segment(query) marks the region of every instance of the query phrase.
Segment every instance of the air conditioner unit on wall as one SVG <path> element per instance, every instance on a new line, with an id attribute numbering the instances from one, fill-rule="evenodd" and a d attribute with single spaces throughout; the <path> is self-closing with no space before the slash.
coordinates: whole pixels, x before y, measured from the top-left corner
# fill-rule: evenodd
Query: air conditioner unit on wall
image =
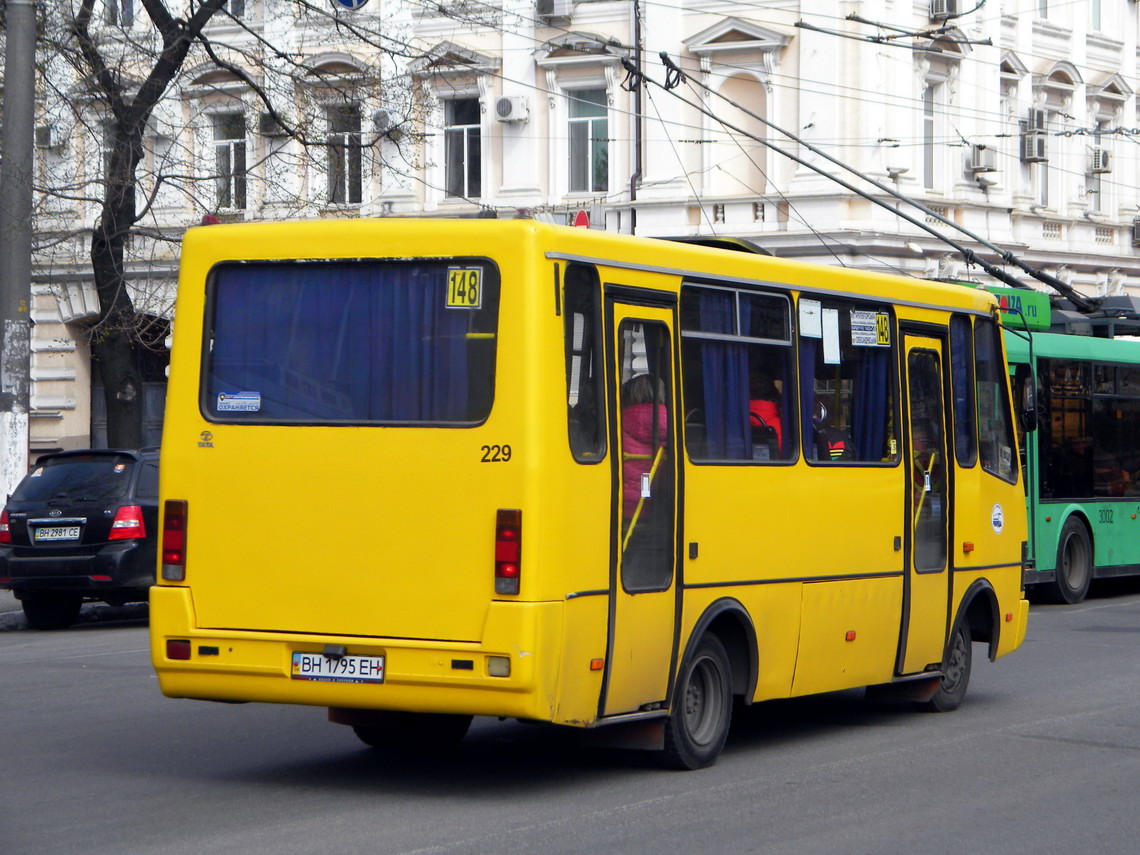
<path id="1" fill-rule="evenodd" d="M 495 118 L 501 122 L 526 122 L 529 118 L 529 111 L 526 96 L 503 96 L 496 99 L 495 106 Z"/>
<path id="2" fill-rule="evenodd" d="M 1140 219 L 1133 220 L 1132 229 L 1132 236 L 1131 243 L 1133 247 L 1140 247 Z"/>
<path id="3" fill-rule="evenodd" d="M 35 128 L 34 135 L 34 144 L 36 148 L 54 150 L 62 147 L 62 139 L 56 127 L 51 125 L 40 125 Z"/>
<path id="4" fill-rule="evenodd" d="M 934 20 L 944 19 L 957 14 L 957 0 L 930 0 L 930 18 Z"/>
<path id="5" fill-rule="evenodd" d="M 1021 143 L 1020 160 L 1025 163 L 1042 163 L 1048 161 L 1047 144 L 1048 137 L 1045 132 L 1038 130 L 1031 130 L 1021 134 Z"/>
<path id="6" fill-rule="evenodd" d="M 546 19 L 567 19 L 572 16 L 573 0 L 536 0 L 536 11 L 538 15 Z"/>
<path id="7" fill-rule="evenodd" d="M 276 118 L 272 113 L 266 112 L 260 113 L 258 124 L 258 133 L 264 136 L 277 138 L 284 137 L 289 135 L 288 131 Z"/>
<path id="8" fill-rule="evenodd" d="M 976 144 L 972 146 L 970 169 L 973 173 L 997 172 L 996 157 L 996 150 L 983 144 Z"/>
<path id="9" fill-rule="evenodd" d="M 1108 150 L 1100 148 L 1093 148 L 1091 154 L 1090 174 L 1106 174 L 1112 172 L 1110 153 Z"/>

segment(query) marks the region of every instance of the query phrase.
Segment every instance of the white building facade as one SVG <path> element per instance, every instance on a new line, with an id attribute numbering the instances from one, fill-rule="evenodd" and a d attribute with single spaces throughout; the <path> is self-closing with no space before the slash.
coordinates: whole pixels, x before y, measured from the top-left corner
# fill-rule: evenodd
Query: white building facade
<path id="1" fill-rule="evenodd" d="M 161 343 L 172 309 L 180 234 L 207 215 L 228 222 L 292 217 L 533 216 L 567 223 L 584 211 L 593 227 L 645 236 L 744 236 L 776 255 L 923 276 L 990 279 L 921 227 L 928 225 L 998 262 L 993 252 L 834 163 L 841 162 L 1090 295 L 1140 293 L 1137 37 L 1140 5 L 1129 0 L 995 0 L 976 6 L 963 0 L 752 0 L 678 0 L 674 3 L 552 0 L 374 0 L 352 12 L 329 0 L 299 19 L 288 0 L 232 0 L 206 34 L 229 68 L 197 51 L 151 120 L 139 196 L 147 206 L 128 247 L 131 288 L 138 312 L 154 320 L 153 342 Z M 89 348 L 97 307 L 86 270 L 87 229 L 99 210 L 93 193 L 45 195 L 37 215 L 31 453 L 94 444 Z M 44 97 L 36 165 L 46 187 L 62 175 L 95 186 L 101 162 L 98 110 L 62 112 Z M 107 0 L 107 38 L 124 33 L 124 56 L 151 28 L 140 3 Z M 158 352 L 149 376 L 160 408 L 162 358 Z"/>

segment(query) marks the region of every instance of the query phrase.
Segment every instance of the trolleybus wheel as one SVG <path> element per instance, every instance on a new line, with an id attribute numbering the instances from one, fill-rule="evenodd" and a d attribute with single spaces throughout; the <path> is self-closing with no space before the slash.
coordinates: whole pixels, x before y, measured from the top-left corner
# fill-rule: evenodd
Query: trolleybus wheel
<path id="1" fill-rule="evenodd" d="M 1074 517 L 1070 517 L 1063 526 L 1058 543 L 1058 550 L 1054 580 L 1048 591 L 1051 600 L 1057 603 L 1074 604 L 1083 601 L 1087 594 L 1092 575 L 1092 549 L 1087 531 L 1082 523 Z"/>
<path id="2" fill-rule="evenodd" d="M 968 621 L 963 616 L 956 625 L 950 640 L 942 665 L 943 675 L 937 690 L 929 700 L 918 705 L 922 709 L 933 712 L 947 712 L 955 710 L 960 706 L 967 690 L 970 676 L 972 660 L 971 637 Z"/>
<path id="3" fill-rule="evenodd" d="M 698 769 L 713 764 L 724 746 L 730 726 L 732 702 L 731 689 L 731 668 L 727 654 L 720 640 L 715 635 L 705 635 L 690 656 L 686 658 L 678 678 L 671 711 L 665 726 L 664 762 L 671 767 L 682 769 Z"/>
<path id="4" fill-rule="evenodd" d="M 472 721 L 472 716 L 464 715 L 413 713 L 392 711 L 374 715 L 376 724 L 354 725 L 353 729 L 358 738 L 367 745 L 394 756 L 408 756 L 439 753 L 454 747 L 463 739 Z"/>

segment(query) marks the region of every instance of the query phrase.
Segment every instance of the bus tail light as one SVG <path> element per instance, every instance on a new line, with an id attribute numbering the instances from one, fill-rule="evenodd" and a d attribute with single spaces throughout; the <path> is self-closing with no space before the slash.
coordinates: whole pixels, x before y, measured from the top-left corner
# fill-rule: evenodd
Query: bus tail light
<path id="1" fill-rule="evenodd" d="M 183 581 L 185 577 L 186 543 L 186 533 L 188 510 L 187 501 L 181 500 L 167 499 L 164 504 L 162 543 L 162 579 L 168 581 Z"/>
<path id="2" fill-rule="evenodd" d="M 108 539 L 112 541 L 118 540 L 142 538 L 146 537 L 145 525 L 141 506 L 135 505 L 120 506 L 112 523 Z"/>
<path id="3" fill-rule="evenodd" d="M 518 595 L 520 588 L 521 560 L 521 509 L 498 509 L 497 514 L 495 548 L 495 594 Z"/>
<path id="4" fill-rule="evenodd" d="M 9 520 L 9 515 L 6 509 L 0 514 L 0 543 L 12 543 L 12 539 Z"/>

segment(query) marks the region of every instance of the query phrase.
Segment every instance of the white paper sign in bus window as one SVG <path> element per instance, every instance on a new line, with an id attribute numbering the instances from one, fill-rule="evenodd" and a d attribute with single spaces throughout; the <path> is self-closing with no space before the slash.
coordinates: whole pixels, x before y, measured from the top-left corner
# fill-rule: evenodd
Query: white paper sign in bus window
<path id="1" fill-rule="evenodd" d="M 824 364 L 833 365 L 841 364 L 839 325 L 839 310 L 824 308 L 822 313 L 823 349 Z"/>
<path id="2" fill-rule="evenodd" d="M 878 312 L 863 310 L 851 310 L 850 314 L 851 326 L 851 342 L 853 346 L 870 347 L 881 347 L 890 345 L 890 332 L 889 315 L 884 312 Z"/>
<path id="3" fill-rule="evenodd" d="M 821 305 L 819 301 L 801 298 L 798 303 L 800 331 L 801 337 L 820 338 L 823 336 L 821 322 Z"/>

